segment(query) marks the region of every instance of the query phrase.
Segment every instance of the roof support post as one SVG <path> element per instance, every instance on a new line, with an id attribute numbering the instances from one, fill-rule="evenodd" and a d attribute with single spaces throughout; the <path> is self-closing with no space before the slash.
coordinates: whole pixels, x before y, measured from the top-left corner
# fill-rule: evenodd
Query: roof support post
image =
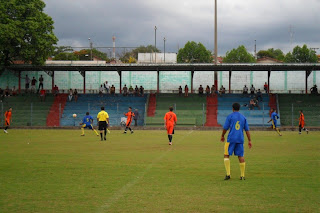
<path id="1" fill-rule="evenodd" d="M 309 76 L 312 72 L 312 70 L 306 70 L 305 86 L 305 93 L 308 94 L 308 78 Z"/>
<path id="2" fill-rule="evenodd" d="M 160 77 L 159 79 L 160 72 L 158 67 L 157 69 L 157 93 L 161 92 L 160 91 Z"/>
<path id="3" fill-rule="evenodd" d="M 122 71 L 117 69 L 118 74 L 119 74 L 120 79 L 119 83 L 120 81 L 120 85 L 119 92 L 121 95 L 122 91 Z"/>
<path id="4" fill-rule="evenodd" d="M 194 71 L 194 67 L 193 70 L 191 72 L 191 93 L 193 93 L 193 85 Z"/>
<path id="5" fill-rule="evenodd" d="M 231 94 L 231 83 L 232 71 L 232 67 L 229 71 L 229 94 Z M 216 88 L 217 90 L 219 89 L 217 88 Z"/>
<path id="6" fill-rule="evenodd" d="M 267 80 L 268 84 L 267 91 L 269 95 L 270 89 L 270 80 L 271 72 L 271 68 L 268 72 L 268 82 Z"/>
<path id="7" fill-rule="evenodd" d="M 83 93 L 86 94 L 86 71 L 83 71 Z"/>
<path id="8" fill-rule="evenodd" d="M 54 76 L 55 72 L 53 70 L 51 74 L 53 75 L 51 75 L 52 79 L 52 92 L 55 85 Z"/>

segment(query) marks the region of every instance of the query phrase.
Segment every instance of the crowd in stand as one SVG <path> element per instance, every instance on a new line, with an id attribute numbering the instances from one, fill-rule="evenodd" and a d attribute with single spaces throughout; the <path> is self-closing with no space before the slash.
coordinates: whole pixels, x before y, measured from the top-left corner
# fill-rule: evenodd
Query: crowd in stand
<path id="1" fill-rule="evenodd" d="M 123 88 L 122 87 L 122 92 L 123 96 L 143 96 L 144 94 L 144 87 L 142 86 L 138 87 L 137 84 L 134 89 L 131 85 L 130 85 L 129 89 L 125 84 Z M 104 93 L 107 94 L 111 94 L 109 95 L 115 96 L 116 94 L 116 89 L 114 85 L 109 85 L 108 81 L 107 81 L 102 85 L 101 83 L 99 90 L 99 95 L 102 97 Z"/>

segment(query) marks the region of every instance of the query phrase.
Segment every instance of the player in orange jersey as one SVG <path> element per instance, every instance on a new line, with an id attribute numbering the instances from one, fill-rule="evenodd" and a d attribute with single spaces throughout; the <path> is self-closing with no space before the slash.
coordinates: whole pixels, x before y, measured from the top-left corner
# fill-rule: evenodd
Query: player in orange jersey
<path id="1" fill-rule="evenodd" d="M 305 125 L 305 120 L 304 115 L 302 110 L 300 110 L 299 113 L 300 113 L 299 120 L 299 134 L 301 134 L 301 130 L 303 130 L 307 132 L 307 135 L 309 131 L 304 127 Z"/>
<path id="2" fill-rule="evenodd" d="M 134 114 L 132 111 L 132 107 L 129 107 L 128 110 L 128 112 L 123 114 L 127 117 L 126 127 L 124 133 L 125 134 L 126 134 L 128 129 L 129 129 L 132 135 L 133 131 L 130 126 L 135 115 Z"/>
<path id="3" fill-rule="evenodd" d="M 173 113 L 173 108 L 171 105 L 169 108 L 169 112 L 166 113 L 164 117 L 164 126 L 167 130 L 168 137 L 169 141 L 169 145 L 172 145 L 172 140 L 173 136 L 172 136 L 174 133 L 174 128 L 177 122 L 177 117 L 175 113 Z"/>
<path id="4" fill-rule="evenodd" d="M 4 115 L 5 119 L 5 126 L 6 126 L 4 130 L 5 133 L 8 133 L 7 130 L 10 125 L 10 124 L 12 121 L 12 107 L 11 107 L 7 110 L 9 111 L 6 111 Z"/>

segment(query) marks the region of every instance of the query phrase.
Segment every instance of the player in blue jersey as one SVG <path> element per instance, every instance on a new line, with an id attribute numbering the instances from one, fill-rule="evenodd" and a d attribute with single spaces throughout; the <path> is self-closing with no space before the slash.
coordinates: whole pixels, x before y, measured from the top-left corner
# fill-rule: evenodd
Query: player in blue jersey
<path id="1" fill-rule="evenodd" d="M 239 112 L 240 108 L 240 104 L 235 102 L 232 106 L 233 112 L 227 117 L 224 125 L 222 134 L 221 138 L 221 142 L 225 142 L 225 135 L 228 130 L 230 130 L 228 136 L 227 141 L 224 148 L 224 163 L 226 170 L 226 175 L 225 180 L 230 180 L 230 161 L 229 156 L 233 154 L 237 156 L 239 160 L 241 173 L 240 180 L 245 180 L 245 170 L 244 147 L 244 137 L 243 130 L 245 131 L 248 139 L 248 146 L 250 150 L 252 146 L 248 123 L 245 117 Z"/>
<path id="2" fill-rule="evenodd" d="M 278 136 L 282 136 L 282 135 L 279 128 L 278 127 L 277 123 L 277 119 L 281 118 L 280 117 L 277 113 L 275 109 L 273 107 L 271 110 L 272 114 L 271 112 L 271 120 L 267 122 L 270 123 L 272 121 L 271 129 L 272 128 L 280 135 Z"/>
<path id="3" fill-rule="evenodd" d="M 81 128 L 82 133 L 81 136 L 85 136 L 84 132 L 84 128 L 88 128 L 92 130 L 96 133 L 97 136 L 99 136 L 98 132 L 95 130 L 92 124 L 93 124 L 93 117 L 89 115 L 89 112 L 87 112 L 85 117 L 83 119 L 82 123 L 79 124 L 82 125 Z"/>

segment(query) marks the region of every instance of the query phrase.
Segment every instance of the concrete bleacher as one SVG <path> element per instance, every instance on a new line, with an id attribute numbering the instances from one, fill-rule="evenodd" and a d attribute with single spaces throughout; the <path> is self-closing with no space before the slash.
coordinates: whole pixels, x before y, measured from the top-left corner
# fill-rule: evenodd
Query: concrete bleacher
<path id="1" fill-rule="evenodd" d="M 144 125 L 144 121 L 145 107 L 147 98 L 146 94 L 144 97 L 124 97 L 120 95 L 118 96 L 105 96 L 101 97 L 97 94 L 88 94 L 84 95 L 80 94 L 77 102 L 72 101 L 72 102 L 67 101 L 62 116 L 60 123 L 61 126 L 78 126 L 87 111 L 94 119 L 94 125 L 97 125 L 96 117 L 100 110 L 101 106 L 104 106 L 109 115 L 110 125 L 113 126 L 120 126 L 121 117 L 126 117 L 122 114 L 128 111 L 128 107 L 132 106 L 133 110 L 138 109 L 139 115 L 138 125 Z M 77 118 L 73 118 L 72 114 L 77 114 Z"/>
<path id="2" fill-rule="evenodd" d="M 279 105 L 280 110 L 281 114 L 280 116 L 281 118 L 281 124 L 284 126 L 291 126 L 293 123 L 293 126 L 298 126 L 299 110 L 303 110 L 303 111 L 305 118 L 306 126 L 319 126 L 320 124 L 320 110 L 319 112 L 320 104 L 320 96 L 307 95 L 303 94 L 304 95 L 293 94 L 290 94 L 286 95 L 278 95 Z"/>
<path id="3" fill-rule="evenodd" d="M 0 109 L 2 112 L 0 121 L 3 125 L 3 114 L 9 107 L 13 107 L 12 116 L 12 120 L 11 127 L 24 126 L 46 126 L 47 116 L 49 112 L 54 99 L 54 97 L 50 94 L 47 95 L 45 102 L 41 102 L 39 98 L 38 94 L 21 94 L 17 96 L 12 96 L 5 98 L 0 104 Z"/>
<path id="4" fill-rule="evenodd" d="M 240 111 L 247 119 L 249 125 L 252 126 L 264 126 L 271 125 L 267 123 L 270 119 L 269 112 L 270 109 L 269 104 L 269 99 L 268 95 L 264 94 L 263 95 L 263 102 L 259 102 L 260 107 L 260 111 L 257 107 L 253 110 L 249 110 L 248 105 L 247 107 L 243 106 L 246 104 L 249 105 L 250 100 L 253 98 L 249 96 L 250 95 L 245 96 L 241 94 L 226 94 L 218 97 L 218 124 L 223 125 L 225 122 L 227 116 L 231 113 L 232 113 L 232 104 L 236 102 L 238 102 L 241 106 Z"/>
<path id="5" fill-rule="evenodd" d="M 195 94 L 189 94 L 189 97 L 179 96 L 176 94 L 157 94 L 156 102 L 156 106 L 155 117 L 146 117 L 146 126 L 156 126 L 163 125 L 164 121 L 163 120 L 165 113 L 169 111 L 169 106 L 173 106 L 175 108 L 175 112 L 178 118 L 177 126 L 201 126 L 205 123 L 206 101 L 206 96 L 199 97 L 199 95 Z"/>

